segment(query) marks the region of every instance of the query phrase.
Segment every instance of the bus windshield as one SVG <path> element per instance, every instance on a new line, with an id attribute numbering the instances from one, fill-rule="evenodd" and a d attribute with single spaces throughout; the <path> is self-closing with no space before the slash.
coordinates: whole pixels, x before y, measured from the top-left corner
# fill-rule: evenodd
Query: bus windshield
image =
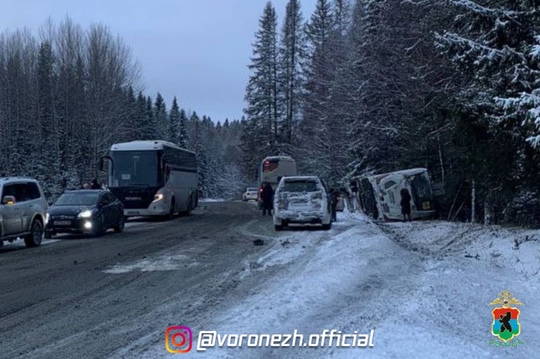
<path id="1" fill-rule="evenodd" d="M 159 173 L 158 156 L 156 151 L 114 151 L 110 154 L 114 161 L 114 173 L 110 176 L 109 187 L 127 187 L 131 186 L 138 187 L 155 187 L 159 185 Z"/>

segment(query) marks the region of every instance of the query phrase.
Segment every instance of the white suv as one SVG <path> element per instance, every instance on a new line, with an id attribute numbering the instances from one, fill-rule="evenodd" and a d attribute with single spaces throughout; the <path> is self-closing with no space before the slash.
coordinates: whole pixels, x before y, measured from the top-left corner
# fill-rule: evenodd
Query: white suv
<path id="1" fill-rule="evenodd" d="M 311 224 L 322 224 L 323 229 L 330 229 L 332 224 L 331 205 L 328 191 L 323 181 L 316 176 L 289 176 L 282 178 L 276 189 L 274 197 L 274 205 L 273 222 L 276 230 L 281 230 L 290 223 Z"/>
<path id="2" fill-rule="evenodd" d="M 31 178 L 19 177 L 2 177 L 0 181 L 0 248 L 3 244 L 3 240 L 12 242 L 18 238 L 23 238 L 27 247 L 38 247 L 42 242 L 44 230 L 47 220 L 47 215 L 48 205 L 42 190 L 37 180 Z"/>

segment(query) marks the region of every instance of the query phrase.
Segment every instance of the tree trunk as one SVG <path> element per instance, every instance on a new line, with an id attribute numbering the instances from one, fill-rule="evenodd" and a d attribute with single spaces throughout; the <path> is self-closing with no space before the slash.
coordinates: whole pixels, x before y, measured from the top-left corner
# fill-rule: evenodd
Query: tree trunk
<path id="1" fill-rule="evenodd" d="M 475 206 L 476 198 L 476 186 L 475 181 L 476 180 L 472 179 L 472 183 L 471 198 L 471 223 L 475 223 L 476 213 L 476 204 Z"/>

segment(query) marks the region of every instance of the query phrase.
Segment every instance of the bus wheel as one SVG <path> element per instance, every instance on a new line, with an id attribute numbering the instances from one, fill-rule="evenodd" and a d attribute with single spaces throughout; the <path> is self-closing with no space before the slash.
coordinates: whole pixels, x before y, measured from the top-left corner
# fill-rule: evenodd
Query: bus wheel
<path id="1" fill-rule="evenodd" d="M 167 219 L 173 219 L 175 215 L 175 201 L 174 196 L 171 201 L 169 213 L 167 217 L 169 218 Z"/>
<path id="2" fill-rule="evenodd" d="M 191 215 L 191 212 L 193 208 L 193 199 L 194 198 L 190 197 L 187 209 L 185 213 L 186 217 L 187 216 Z"/>

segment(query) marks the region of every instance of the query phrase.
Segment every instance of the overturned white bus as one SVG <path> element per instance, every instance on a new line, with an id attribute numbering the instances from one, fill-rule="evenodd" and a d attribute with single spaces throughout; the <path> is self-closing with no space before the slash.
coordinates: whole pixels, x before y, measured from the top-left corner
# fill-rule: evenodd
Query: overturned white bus
<path id="1" fill-rule="evenodd" d="M 402 220 L 403 216 L 401 212 L 401 197 L 400 192 L 403 188 L 407 188 L 412 197 L 411 204 L 411 219 L 422 219 L 434 217 L 436 212 L 431 183 L 427 169 L 423 168 L 415 168 L 371 176 L 358 177 L 354 179 L 358 188 L 357 197 L 358 202 L 364 213 L 375 219 L 381 219 L 387 221 L 393 221 Z"/>

